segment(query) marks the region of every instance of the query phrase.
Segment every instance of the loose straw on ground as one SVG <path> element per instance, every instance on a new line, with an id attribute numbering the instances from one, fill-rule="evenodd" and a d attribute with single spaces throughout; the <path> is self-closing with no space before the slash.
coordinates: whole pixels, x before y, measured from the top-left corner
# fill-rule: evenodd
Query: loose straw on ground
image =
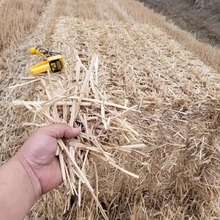
<path id="1" fill-rule="evenodd" d="M 65 123 L 73 127 L 80 126 L 82 131 L 80 137 L 74 141 L 70 141 L 59 139 L 57 153 L 60 163 L 63 180 L 68 190 L 74 195 L 78 195 L 78 205 L 81 206 L 82 184 L 85 184 L 89 190 L 93 198 L 97 204 L 104 219 L 108 218 L 98 199 L 98 175 L 96 171 L 96 185 L 94 190 L 87 176 L 86 169 L 86 164 L 92 163 L 96 170 L 97 169 L 92 158 L 97 158 L 107 163 L 128 175 L 135 178 L 139 178 L 139 176 L 127 170 L 121 166 L 114 157 L 110 150 L 115 150 L 130 153 L 135 149 L 145 148 L 145 144 L 137 143 L 136 137 L 139 135 L 126 120 L 124 116 L 128 111 L 137 111 L 137 106 L 128 107 L 108 101 L 107 95 L 107 91 L 101 91 L 99 88 L 98 67 L 98 56 L 94 56 L 88 70 L 82 63 L 79 57 L 76 56 L 77 63 L 76 64 L 75 73 L 72 75 L 73 87 L 70 91 L 68 88 L 60 93 L 58 84 L 65 88 L 65 82 L 57 76 L 57 80 L 52 79 L 53 75 L 47 71 L 47 76 L 42 77 L 40 76 L 36 79 L 31 78 L 31 81 L 23 84 L 12 86 L 14 88 L 32 83 L 39 82 L 42 89 L 42 93 L 39 100 L 30 100 L 26 101 L 22 100 L 16 100 L 12 103 L 16 106 L 23 106 L 34 113 L 34 121 L 25 123 L 35 124 L 39 118 L 44 124 Z M 118 136 L 123 144 L 121 146 L 117 143 L 110 143 L 103 141 L 103 137 L 113 137 Z"/>

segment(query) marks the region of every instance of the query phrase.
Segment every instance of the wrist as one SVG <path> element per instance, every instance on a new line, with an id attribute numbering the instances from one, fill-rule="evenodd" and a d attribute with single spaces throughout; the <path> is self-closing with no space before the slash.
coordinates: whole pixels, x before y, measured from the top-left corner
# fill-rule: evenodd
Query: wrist
<path id="1" fill-rule="evenodd" d="M 13 157 L 10 160 L 0 167 L 0 214 L 0 219 L 5 219 L 9 220 L 16 219 L 24 219 L 26 215 L 32 207 L 36 202 L 41 194 L 41 188 L 38 180 L 31 169 L 25 161 L 21 156 L 17 154 Z"/>
<path id="2" fill-rule="evenodd" d="M 20 166 L 23 173 L 23 175 L 26 180 L 25 183 L 27 188 L 28 187 L 32 193 L 31 197 L 34 199 L 34 204 L 37 201 L 42 194 L 41 184 L 40 183 L 38 179 L 33 171 L 26 160 L 21 154 L 17 153 L 12 159 L 15 160 L 18 165 L 19 166 Z"/>

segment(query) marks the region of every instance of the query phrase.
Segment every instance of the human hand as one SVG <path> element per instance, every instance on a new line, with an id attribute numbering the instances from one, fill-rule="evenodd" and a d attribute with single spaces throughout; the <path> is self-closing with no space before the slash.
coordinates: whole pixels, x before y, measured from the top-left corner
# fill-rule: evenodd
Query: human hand
<path id="1" fill-rule="evenodd" d="M 72 128 L 65 124 L 53 124 L 55 125 L 46 126 L 39 129 L 35 132 L 26 140 L 24 144 L 18 152 L 16 156 L 22 164 L 22 165 L 28 173 L 35 191 L 38 195 L 36 196 L 38 197 L 43 194 L 44 194 L 53 189 L 62 183 L 62 177 L 59 163 L 58 159 L 55 154 L 57 147 L 57 139 L 63 138 L 73 138 L 80 134 L 80 129 L 76 128 Z M 38 181 L 38 183 L 35 182 Z"/>

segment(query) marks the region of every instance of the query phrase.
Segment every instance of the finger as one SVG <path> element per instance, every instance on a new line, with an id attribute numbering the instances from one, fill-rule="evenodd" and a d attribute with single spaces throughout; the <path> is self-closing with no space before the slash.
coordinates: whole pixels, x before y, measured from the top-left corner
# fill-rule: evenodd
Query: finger
<path id="1" fill-rule="evenodd" d="M 66 138 L 73 138 L 79 135 L 80 131 L 80 129 L 79 128 L 75 128 L 71 127 L 66 124 L 56 124 L 52 125 L 46 126 L 40 129 L 42 132 L 46 132 L 50 133 L 51 136 L 57 139 L 65 137 Z"/>

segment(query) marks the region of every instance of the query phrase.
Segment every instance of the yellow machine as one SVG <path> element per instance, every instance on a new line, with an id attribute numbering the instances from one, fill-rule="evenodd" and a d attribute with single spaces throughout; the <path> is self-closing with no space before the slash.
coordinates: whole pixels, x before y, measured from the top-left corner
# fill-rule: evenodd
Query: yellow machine
<path id="1" fill-rule="evenodd" d="M 37 75 L 48 71 L 48 70 L 54 73 L 59 73 L 63 71 L 64 69 L 64 62 L 63 58 L 59 53 L 51 52 L 42 48 L 37 47 L 35 48 L 31 48 L 30 50 L 30 54 L 33 55 L 38 55 L 44 58 L 46 60 L 35 65 L 30 68 L 30 71 L 32 75 Z"/>

